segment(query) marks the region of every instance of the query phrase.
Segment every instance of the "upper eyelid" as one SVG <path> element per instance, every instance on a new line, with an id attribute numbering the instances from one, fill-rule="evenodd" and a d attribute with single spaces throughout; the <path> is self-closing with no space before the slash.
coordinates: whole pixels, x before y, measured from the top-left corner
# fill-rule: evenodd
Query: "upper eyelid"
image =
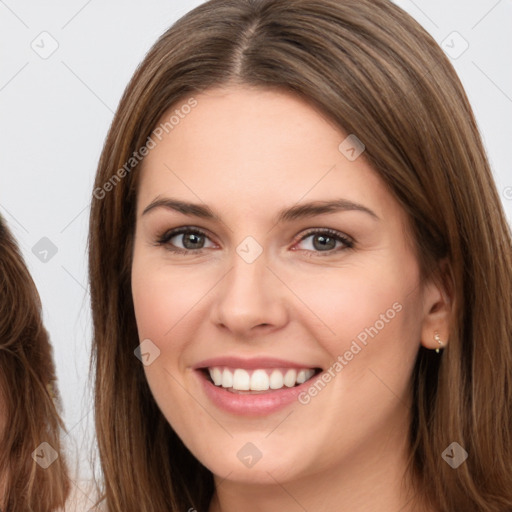
<path id="1" fill-rule="evenodd" d="M 208 238 L 212 238 L 207 230 L 200 228 L 192 226 L 184 226 L 166 230 L 160 237 L 172 237 L 180 235 L 188 232 L 192 232 L 207 236 Z"/>

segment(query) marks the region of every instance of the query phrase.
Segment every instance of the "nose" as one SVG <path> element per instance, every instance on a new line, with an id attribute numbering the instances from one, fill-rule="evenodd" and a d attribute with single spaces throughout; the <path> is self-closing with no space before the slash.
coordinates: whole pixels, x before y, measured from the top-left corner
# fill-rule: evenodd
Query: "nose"
<path id="1" fill-rule="evenodd" d="M 216 288 L 211 311 L 211 321 L 220 328 L 229 331 L 233 336 L 241 339 L 272 332 L 284 326 L 288 320 L 288 312 L 286 306 L 286 287 L 268 267 L 268 263 L 263 253 L 255 262 L 248 263 L 235 254 L 233 258 L 233 265 Z"/>

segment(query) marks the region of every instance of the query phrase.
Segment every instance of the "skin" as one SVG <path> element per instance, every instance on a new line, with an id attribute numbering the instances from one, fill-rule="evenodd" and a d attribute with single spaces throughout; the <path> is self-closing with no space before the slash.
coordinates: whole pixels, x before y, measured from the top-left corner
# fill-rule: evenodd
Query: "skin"
<path id="1" fill-rule="evenodd" d="M 412 367 L 420 344 L 435 349 L 434 330 L 446 340 L 449 307 L 444 292 L 433 283 L 421 281 L 418 260 L 406 236 L 408 225 L 404 212 L 363 156 L 351 162 L 337 148 L 347 135 L 303 100 L 284 92 L 231 85 L 194 96 L 199 104 L 146 156 L 140 176 L 132 272 L 132 290 L 140 341 L 148 338 L 160 349 L 160 356 L 144 369 L 150 388 L 162 412 L 190 450 L 214 474 L 217 487 L 209 512 L 322 510 L 327 511 L 412 510 L 412 489 L 400 486 L 406 464 Z M 241 417 L 218 409 L 205 395 L 192 366 L 207 358 L 228 355 L 251 357 L 265 356 L 310 363 L 306 366 L 327 369 L 349 349 L 353 340 L 396 304 L 402 308 L 306 406 L 295 402 L 282 410 L 262 417 Z M 360 210 L 340 211 L 275 224 L 275 218 L 280 209 L 311 201 L 324 201 L 341 198 L 363 205 L 378 218 Z M 176 236 L 165 245 L 156 243 L 162 233 L 183 226 L 193 226 L 207 232 L 202 253 L 176 254 L 171 247 L 185 249 L 183 236 Z M 203 219 L 161 207 L 142 213 L 153 201 L 167 197 L 208 205 L 221 220 Z M 333 229 L 355 241 L 352 249 L 339 242 L 324 249 L 314 244 L 315 234 L 300 240 L 311 228 Z M 235 250 L 248 235 L 256 239 L 264 252 L 250 265 Z M 236 454 L 248 441 L 257 446 L 263 457 L 250 469 L 240 462 Z"/>

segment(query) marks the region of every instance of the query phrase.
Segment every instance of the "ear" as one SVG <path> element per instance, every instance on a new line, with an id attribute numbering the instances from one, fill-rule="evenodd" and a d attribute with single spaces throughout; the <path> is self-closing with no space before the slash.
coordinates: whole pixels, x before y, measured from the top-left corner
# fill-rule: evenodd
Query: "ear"
<path id="1" fill-rule="evenodd" d="M 453 294 L 453 283 L 450 266 L 448 260 L 443 260 L 440 265 L 438 274 L 424 284 L 423 295 L 423 319 L 421 335 L 421 343 L 425 348 L 432 349 L 445 348 L 449 341 L 450 330 L 454 299 Z M 436 333 L 442 345 L 436 339 Z"/>

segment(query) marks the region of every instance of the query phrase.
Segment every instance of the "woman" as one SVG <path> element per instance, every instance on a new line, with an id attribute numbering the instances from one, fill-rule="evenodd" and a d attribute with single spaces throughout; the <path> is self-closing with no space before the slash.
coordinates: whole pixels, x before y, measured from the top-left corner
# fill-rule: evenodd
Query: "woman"
<path id="1" fill-rule="evenodd" d="M 262 510 L 501 511 L 512 509 L 512 376 L 511 237 L 469 103 L 453 68 L 432 38 L 403 11 L 385 0 L 212 0 L 191 11 L 168 30 L 149 52 L 124 93 L 104 147 L 96 179 L 90 226 L 90 274 L 96 371 L 96 423 L 107 508 L 111 511 L 191 510 L 217 512 Z"/>
<path id="2" fill-rule="evenodd" d="M 1 511 L 23 511 L 44 512 L 61 510 L 65 503 L 70 487 L 66 464 L 61 449 L 60 430 L 63 426 L 58 410 L 60 403 L 55 385 L 55 371 L 48 336 L 42 322 L 40 300 L 35 286 L 16 244 L 3 219 L 0 216 L 0 278 L 1 286 L 0 309 L 0 382 L 1 426 L 0 479 L 1 483 L 0 506 Z"/>

